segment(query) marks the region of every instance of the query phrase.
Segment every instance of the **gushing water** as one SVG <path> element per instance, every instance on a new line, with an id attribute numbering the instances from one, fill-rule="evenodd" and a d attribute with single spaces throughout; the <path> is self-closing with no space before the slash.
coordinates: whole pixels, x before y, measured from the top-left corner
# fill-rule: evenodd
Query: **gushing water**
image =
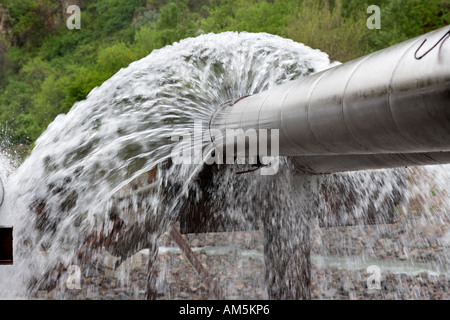
<path id="1" fill-rule="evenodd" d="M 231 33 L 209 34 L 186 40 L 153 52 L 147 57 L 120 71 L 100 87 L 93 90 L 86 100 L 76 103 L 68 114 L 58 116 L 37 141 L 35 148 L 27 160 L 5 180 L 7 196 L 0 212 L 0 224 L 15 225 L 15 266 L 0 269 L 0 297 L 30 297 L 40 290 L 57 286 L 68 265 L 82 265 L 104 247 L 119 259 L 124 259 L 145 248 L 168 228 L 189 205 L 195 206 L 204 196 L 197 180 L 204 167 L 200 165 L 180 166 L 170 165 L 170 157 L 175 143 L 171 137 L 181 137 L 200 120 L 207 129 L 211 116 L 217 108 L 226 102 L 265 90 L 272 86 L 328 68 L 332 66 L 326 54 L 286 39 L 266 34 Z M 229 166 L 213 174 L 208 201 L 220 205 L 222 215 L 242 225 L 252 225 L 256 219 L 263 221 L 266 264 L 265 278 L 272 286 L 265 289 L 269 295 L 284 298 L 286 287 L 300 294 L 305 289 L 288 282 L 298 277 L 309 277 L 302 266 L 312 262 L 292 259 L 298 250 L 323 256 L 338 256 L 358 261 L 376 258 L 383 252 L 409 260 L 416 254 L 424 261 L 436 262 L 444 272 L 448 269 L 448 221 L 449 207 L 447 191 L 449 176 L 447 167 L 351 173 L 320 177 L 294 175 L 288 160 L 282 158 L 280 171 L 276 176 L 264 177 L 257 174 L 236 175 L 236 168 Z M 330 227 L 337 216 L 347 224 L 367 219 L 370 212 L 380 213 L 376 227 Z M 433 257 L 426 256 L 426 247 L 413 254 L 411 244 L 422 236 L 421 229 L 440 251 Z M 136 187 L 142 174 L 156 168 L 157 178 L 143 183 L 151 185 L 144 192 Z M 394 208 L 398 228 L 393 226 L 385 213 Z M 399 233 L 394 240 L 384 234 Z M 0 175 L 10 171 L 2 169 L 0 160 Z M 336 207 L 338 201 L 346 206 Z"/>
<path id="2" fill-rule="evenodd" d="M 35 291 L 46 282 L 56 280 L 57 274 L 48 274 L 53 270 L 76 263 L 90 248 L 85 246 L 94 234 L 109 235 L 115 228 L 111 204 L 111 197 L 137 177 L 169 159 L 173 147 L 172 136 L 181 136 L 199 120 L 207 125 L 214 110 L 225 102 L 264 90 L 274 85 L 329 67 L 330 63 L 326 54 L 288 40 L 265 34 L 225 33 L 218 35 L 209 34 L 186 40 L 153 52 L 147 57 L 120 71 L 100 87 L 93 90 L 85 100 L 74 105 L 68 115 L 59 115 L 37 141 L 32 154 L 8 181 L 7 198 L 1 212 L 1 219 L 15 226 L 15 263 L 13 275 L 7 275 L 12 284 L 0 287 L 8 293 L 27 295 Z M 132 217 L 134 221 L 153 229 L 145 232 L 163 230 L 179 197 L 163 200 L 156 192 L 144 201 L 142 213 Z M 178 168 L 174 179 L 187 185 L 196 168 L 188 167 L 183 171 Z M 128 216 L 120 216 L 127 226 L 132 224 Z M 169 182 L 160 176 L 160 189 Z"/>

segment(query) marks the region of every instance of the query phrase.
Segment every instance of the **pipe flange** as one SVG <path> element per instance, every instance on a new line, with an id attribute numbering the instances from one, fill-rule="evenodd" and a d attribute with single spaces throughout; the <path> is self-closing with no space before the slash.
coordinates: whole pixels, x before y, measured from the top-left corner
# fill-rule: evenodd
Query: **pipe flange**
<path id="1" fill-rule="evenodd" d="M 212 115 L 209 122 L 209 131 L 211 131 L 212 124 L 217 116 L 219 112 L 227 108 L 232 108 L 235 104 L 244 99 L 250 96 L 251 95 L 247 95 L 235 100 L 231 100 L 224 103 L 217 108 Z M 211 138 L 211 142 L 213 142 L 214 144 L 214 142 Z"/>

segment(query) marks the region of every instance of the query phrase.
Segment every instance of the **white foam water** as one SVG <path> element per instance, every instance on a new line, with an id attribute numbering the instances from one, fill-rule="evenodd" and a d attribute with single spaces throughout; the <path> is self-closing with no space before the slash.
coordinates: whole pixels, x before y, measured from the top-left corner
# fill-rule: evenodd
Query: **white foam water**
<path id="1" fill-rule="evenodd" d="M 50 272 L 78 262 L 81 250 L 93 234 L 109 235 L 114 227 L 111 217 L 111 197 L 141 174 L 169 160 L 174 144 L 170 137 L 179 136 L 193 127 L 195 121 L 203 121 L 205 129 L 213 112 L 225 102 L 265 90 L 273 86 L 332 66 L 326 54 L 295 42 L 272 35 L 228 32 L 221 34 L 209 34 L 184 40 L 159 50 L 121 70 L 101 86 L 91 91 L 86 100 L 76 103 L 68 114 L 58 116 L 38 139 L 31 154 L 8 181 L 6 198 L 0 214 L 4 222 L 15 226 L 15 267 L 0 269 L 0 295 L 29 296 L 56 275 Z M 168 216 L 180 197 L 164 202 L 156 193 L 146 201 L 144 213 L 133 216 L 132 221 L 148 221 L 148 216 L 155 216 L 154 230 L 163 230 Z M 176 180 L 188 184 L 196 169 L 188 166 L 184 170 L 176 169 Z M 121 219 L 127 224 L 130 217 L 121 215 Z M 160 177 L 160 184 L 167 180 Z M 142 222 L 142 229 L 149 225 Z M 160 210 L 163 205 L 170 209 Z"/>
<path id="2" fill-rule="evenodd" d="M 32 297 L 38 291 L 53 284 L 70 265 L 83 264 L 97 251 L 118 239 L 117 227 L 133 231 L 132 245 L 113 253 L 124 258 L 147 247 L 150 240 L 167 230 L 187 201 L 201 201 L 202 190 L 197 190 L 196 180 L 202 165 L 167 166 L 175 143 L 171 138 L 182 136 L 200 120 L 205 130 L 213 113 L 224 103 L 265 90 L 271 87 L 333 66 L 326 54 L 290 40 L 271 35 L 227 32 L 222 34 L 210 34 L 184 40 L 159 50 L 121 70 L 100 87 L 94 89 L 85 100 L 75 104 L 68 114 L 58 116 L 37 141 L 33 152 L 19 168 L 0 167 L 0 173 L 5 180 L 6 199 L 0 211 L 0 224 L 14 225 L 15 265 L 0 268 L 0 297 Z M 266 177 L 257 174 L 237 175 L 232 165 L 213 175 L 211 202 L 220 204 L 224 214 L 243 224 L 251 223 L 254 218 L 264 221 L 266 269 L 265 278 L 271 285 L 288 282 L 295 279 L 281 278 L 287 273 L 295 277 L 298 271 L 295 265 L 283 266 L 303 243 L 311 241 L 311 252 L 325 261 L 344 261 L 342 265 L 364 265 L 369 262 L 392 258 L 413 264 L 416 260 L 435 266 L 433 272 L 448 274 L 449 268 L 449 199 L 450 171 L 448 166 L 356 172 L 326 176 L 294 175 L 287 160 L 282 158 L 280 171 L 276 176 Z M 400 193 L 404 200 L 395 210 L 396 225 L 382 220 L 375 226 L 359 226 L 348 228 L 320 228 L 316 223 L 325 211 L 342 217 L 351 212 L 363 218 L 369 208 L 387 211 L 386 203 L 397 202 Z M 144 173 L 159 167 L 156 181 L 144 197 L 133 187 Z M 329 196 L 348 200 L 345 207 L 337 209 L 329 206 Z M 189 196 L 191 190 L 198 191 L 194 199 Z M 124 197 L 128 199 L 118 204 L 116 200 Z M 265 288 L 276 293 L 277 288 Z"/>

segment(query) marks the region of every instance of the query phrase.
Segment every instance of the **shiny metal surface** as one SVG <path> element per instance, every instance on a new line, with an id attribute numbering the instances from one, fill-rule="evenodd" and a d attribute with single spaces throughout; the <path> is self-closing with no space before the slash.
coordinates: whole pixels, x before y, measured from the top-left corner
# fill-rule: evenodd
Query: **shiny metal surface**
<path id="1" fill-rule="evenodd" d="M 315 167 L 331 170 L 330 158 L 307 158 L 307 156 L 327 156 L 360 155 L 359 157 L 338 157 L 332 160 L 342 164 L 335 166 L 337 170 L 349 170 L 422 164 L 431 161 L 426 154 L 450 151 L 450 34 L 446 35 L 450 30 L 448 26 L 435 31 L 313 75 L 301 78 L 261 93 L 240 100 L 233 105 L 224 107 L 215 114 L 211 121 L 211 129 L 243 129 L 276 129 L 280 130 L 279 151 L 281 156 L 303 156 L 302 161 L 309 165 L 314 161 L 322 164 Z M 426 51 L 439 41 L 435 48 L 420 59 L 415 58 Z M 446 153 L 440 160 L 445 163 L 450 162 Z M 235 144 L 234 139 L 228 139 L 225 144 Z"/>

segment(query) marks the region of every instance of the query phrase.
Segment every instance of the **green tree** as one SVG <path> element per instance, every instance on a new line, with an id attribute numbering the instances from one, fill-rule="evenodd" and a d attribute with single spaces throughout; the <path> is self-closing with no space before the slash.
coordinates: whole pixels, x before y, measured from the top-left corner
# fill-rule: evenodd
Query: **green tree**
<path id="1" fill-rule="evenodd" d="M 288 23 L 287 32 L 287 36 L 296 41 L 300 42 L 328 53 L 331 59 L 344 62 L 360 56 L 368 52 L 369 48 L 365 40 L 369 31 L 366 26 L 367 16 L 365 10 L 356 10 L 352 16 L 345 17 L 343 10 L 343 0 L 336 0 L 332 7 L 329 1 L 304 0 L 301 6 L 294 11 Z"/>
<path id="2" fill-rule="evenodd" d="M 443 0 L 410 0 L 406 1 L 402 0 L 392 0 L 387 2 L 381 7 L 382 17 L 382 28 L 373 36 L 369 39 L 369 44 L 373 50 L 378 50 L 406 40 L 446 25 L 450 24 L 450 18 L 449 14 L 450 4 L 449 0 L 441 1 Z"/>

